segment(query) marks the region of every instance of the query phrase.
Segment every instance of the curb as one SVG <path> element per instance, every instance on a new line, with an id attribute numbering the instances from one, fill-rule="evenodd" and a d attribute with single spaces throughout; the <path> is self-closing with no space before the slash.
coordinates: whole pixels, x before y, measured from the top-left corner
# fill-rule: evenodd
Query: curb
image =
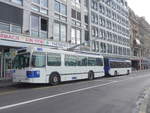
<path id="1" fill-rule="evenodd" d="M 150 94 L 150 88 L 149 88 L 145 89 L 145 90 L 138 102 L 138 106 L 139 112 L 137 113 L 147 113 L 148 101 L 149 103 L 150 96 L 149 98 Z"/>
<path id="2" fill-rule="evenodd" d="M 0 88 L 3 88 L 8 87 L 13 85 L 13 84 L 12 80 L 0 80 Z"/>

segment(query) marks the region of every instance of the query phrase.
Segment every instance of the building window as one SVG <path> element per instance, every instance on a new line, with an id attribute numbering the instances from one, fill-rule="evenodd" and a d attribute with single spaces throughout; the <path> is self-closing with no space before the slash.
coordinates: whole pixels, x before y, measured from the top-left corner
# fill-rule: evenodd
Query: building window
<path id="1" fill-rule="evenodd" d="M 96 27 L 92 27 L 92 37 L 98 37 L 98 28 Z"/>
<path id="2" fill-rule="evenodd" d="M 66 16 L 67 14 L 67 6 L 57 1 L 55 1 L 55 5 L 54 8 L 56 12 Z"/>
<path id="3" fill-rule="evenodd" d="M 112 53 L 112 49 L 113 51 L 112 46 L 111 44 L 107 44 L 107 51 L 108 53 Z"/>
<path id="4" fill-rule="evenodd" d="M 44 18 L 41 18 L 41 29 L 42 33 L 49 31 L 48 30 L 48 20 Z M 44 34 L 43 33 L 43 35 L 44 35 Z"/>
<path id="5" fill-rule="evenodd" d="M 40 0 L 42 8 L 43 7 L 48 7 L 48 0 Z"/>
<path id="6" fill-rule="evenodd" d="M 89 15 L 84 15 L 84 20 L 86 24 L 90 23 L 87 21 L 89 21 L 88 16 Z"/>
<path id="7" fill-rule="evenodd" d="M 77 11 L 73 9 L 71 11 L 72 18 L 77 19 L 79 21 L 81 21 L 81 12 Z"/>
<path id="8" fill-rule="evenodd" d="M 48 20 L 42 17 L 34 15 L 32 15 L 31 18 L 31 36 L 36 37 L 47 38 L 48 36 Z"/>
<path id="9" fill-rule="evenodd" d="M 64 24 L 59 22 L 55 22 L 54 24 L 53 31 L 54 39 L 55 41 L 59 41 L 66 42 L 67 36 L 67 26 Z"/>
<path id="10" fill-rule="evenodd" d="M 81 21 L 81 13 L 79 12 L 77 12 L 77 20 Z"/>
<path id="11" fill-rule="evenodd" d="M 80 4 L 81 3 L 80 0 L 75 0 L 76 2 L 76 3 Z"/>
<path id="12" fill-rule="evenodd" d="M 32 0 L 32 2 L 39 4 L 40 4 L 40 0 Z"/>
<path id="13" fill-rule="evenodd" d="M 37 16 L 31 16 L 31 36 L 35 37 L 39 37 L 39 17 Z"/>
<path id="14" fill-rule="evenodd" d="M 23 1 L 24 0 L 11 0 L 11 2 L 21 5 L 22 5 Z"/>
<path id="15" fill-rule="evenodd" d="M 89 31 L 86 31 L 85 29 L 85 36 L 84 34 L 85 38 L 85 41 L 89 41 L 90 40 L 89 37 Z"/>
<path id="16" fill-rule="evenodd" d="M 82 43 L 81 42 L 81 30 L 76 28 L 71 28 L 71 43 L 78 44 Z"/>
<path id="17" fill-rule="evenodd" d="M 98 24 L 98 15 L 96 13 L 92 12 L 91 13 L 91 19 L 92 23 Z"/>
<path id="18" fill-rule="evenodd" d="M 92 0 L 91 7 L 91 8 L 96 10 L 97 12 L 98 8 L 98 2 L 94 0 Z"/>
<path id="19" fill-rule="evenodd" d="M 19 35 L 22 31 L 22 30 L 21 26 L 19 26 L 11 24 L 4 23 L 0 22 L 0 30 L 5 31 L 7 31 L 15 33 L 19 33 Z"/>
<path id="20" fill-rule="evenodd" d="M 101 42 L 101 51 L 102 53 L 106 53 L 106 43 Z"/>
<path id="21" fill-rule="evenodd" d="M 71 13 L 72 17 L 72 18 L 76 19 L 76 10 L 72 9 Z"/>
<path id="22" fill-rule="evenodd" d="M 71 43 L 76 43 L 76 38 L 75 40 L 76 36 L 76 29 L 75 28 L 71 28 Z"/>
<path id="23" fill-rule="evenodd" d="M 60 5 L 59 7 L 60 3 L 56 1 L 55 2 L 55 7 L 54 7 L 56 12 L 59 12 L 60 10 Z"/>
<path id="24" fill-rule="evenodd" d="M 84 5 L 87 9 L 88 7 L 88 0 L 84 0 Z"/>
<path id="25" fill-rule="evenodd" d="M 43 13 L 44 14 L 48 15 L 48 0 L 32 0 L 32 10 Z"/>
<path id="26" fill-rule="evenodd" d="M 67 33 L 67 29 L 65 24 L 61 24 L 60 29 L 60 35 L 61 41 L 65 42 L 66 41 Z"/>
<path id="27" fill-rule="evenodd" d="M 60 34 L 59 23 L 55 22 L 54 24 L 53 31 L 54 40 L 57 41 L 59 41 L 60 40 L 59 35 Z"/>
<path id="28" fill-rule="evenodd" d="M 80 9 L 81 7 L 81 0 L 70 0 L 72 1 L 72 5 L 77 8 Z"/>
<path id="29" fill-rule="evenodd" d="M 81 40 L 81 31 L 78 29 L 76 29 L 76 38 L 77 44 L 80 44 Z"/>

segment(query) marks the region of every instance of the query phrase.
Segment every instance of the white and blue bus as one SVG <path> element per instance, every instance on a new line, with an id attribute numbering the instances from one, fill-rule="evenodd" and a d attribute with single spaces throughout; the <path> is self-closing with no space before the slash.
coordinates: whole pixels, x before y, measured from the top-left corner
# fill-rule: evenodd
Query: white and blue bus
<path id="1" fill-rule="evenodd" d="M 127 74 L 127 75 L 131 73 L 131 60 L 126 59 L 122 58 L 104 58 L 104 62 L 105 66 L 104 65 L 105 75 L 108 76 L 112 76 L 123 75 Z"/>
<path id="2" fill-rule="evenodd" d="M 19 51 L 14 60 L 14 65 L 13 82 L 32 83 L 48 83 L 52 85 L 56 85 L 60 83 L 60 82 L 78 80 L 85 79 L 89 79 L 91 80 L 95 78 L 104 76 L 104 61 L 103 56 L 102 56 L 98 54 L 75 52 L 60 50 L 45 48 L 34 47 L 30 47 Z"/>

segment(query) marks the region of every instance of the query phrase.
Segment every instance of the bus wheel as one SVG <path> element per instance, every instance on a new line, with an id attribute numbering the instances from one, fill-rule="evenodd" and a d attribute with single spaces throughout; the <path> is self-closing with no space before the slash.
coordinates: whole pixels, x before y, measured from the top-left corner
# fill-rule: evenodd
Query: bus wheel
<path id="1" fill-rule="evenodd" d="M 94 78 L 94 72 L 90 71 L 88 74 L 88 78 L 89 80 L 93 80 Z"/>
<path id="2" fill-rule="evenodd" d="M 118 74 L 116 70 L 114 73 L 114 76 L 117 76 Z"/>
<path id="3" fill-rule="evenodd" d="M 131 74 L 130 73 L 129 69 L 127 72 L 127 75 Z"/>
<path id="4" fill-rule="evenodd" d="M 55 73 L 52 73 L 49 79 L 49 81 L 50 85 L 54 86 L 59 84 L 60 82 L 60 78 L 59 74 Z"/>

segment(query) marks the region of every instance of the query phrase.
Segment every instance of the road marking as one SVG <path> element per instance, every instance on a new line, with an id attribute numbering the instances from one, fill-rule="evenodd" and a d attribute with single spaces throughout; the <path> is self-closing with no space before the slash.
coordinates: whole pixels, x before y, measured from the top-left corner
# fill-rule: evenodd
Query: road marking
<path id="1" fill-rule="evenodd" d="M 93 86 L 80 89 L 75 90 L 62 93 L 49 96 L 47 96 L 39 98 L 26 101 L 14 104 L 4 106 L 0 107 L 0 110 L 2 110 L 14 107 L 27 104 L 39 101 L 52 98 L 64 95 L 78 92 L 87 90 L 95 88 L 104 86 L 112 84 L 117 82 L 119 81 L 113 81 L 111 82 L 99 85 L 97 85 Z"/>
<path id="2" fill-rule="evenodd" d="M 131 80 L 131 77 L 128 78 L 123 80 L 113 81 L 103 84 L 93 86 L 79 89 L 66 92 L 53 95 L 49 96 L 47 96 L 39 98 L 26 101 L 17 103 L 16 104 L 12 104 L 4 106 L 2 106 L 1 105 L 0 110 L 2 110 L 15 107 L 18 106 L 19 106 L 31 103 L 43 100 L 52 98 L 60 96 L 69 94 L 73 93 L 77 93 L 78 92 L 87 90 L 95 88 L 100 87 L 106 86 L 114 83 L 117 83 L 129 80 Z M 141 76 L 135 77 L 135 79 L 138 78 L 142 78 L 150 76 L 148 75 L 143 75 L 145 76 Z"/>

